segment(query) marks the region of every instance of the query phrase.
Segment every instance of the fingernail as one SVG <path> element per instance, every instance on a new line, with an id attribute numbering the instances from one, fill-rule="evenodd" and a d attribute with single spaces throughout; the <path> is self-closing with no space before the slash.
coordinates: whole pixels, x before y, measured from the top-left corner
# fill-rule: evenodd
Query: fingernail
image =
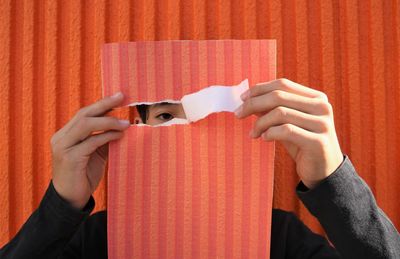
<path id="1" fill-rule="evenodd" d="M 250 138 L 254 138 L 253 133 L 254 135 L 254 130 L 250 130 L 249 135 Z"/>
<path id="2" fill-rule="evenodd" d="M 124 126 L 126 126 L 130 125 L 130 121 L 128 120 L 119 120 L 119 123 Z"/>
<path id="3" fill-rule="evenodd" d="M 245 91 L 245 92 L 241 94 L 240 98 L 244 101 L 245 100 L 249 97 L 249 91 Z"/>
<path id="4" fill-rule="evenodd" d="M 117 92 L 117 93 L 111 96 L 111 98 L 119 99 L 120 98 L 123 96 L 122 92 Z"/>
<path id="5" fill-rule="evenodd" d="M 267 136 L 266 133 L 262 133 L 264 134 L 261 134 L 261 138 L 265 140 L 267 140 Z"/>
<path id="6" fill-rule="evenodd" d="M 243 108 L 244 107 L 240 106 L 234 111 L 236 112 L 234 112 L 237 117 L 239 117 L 240 116 L 243 109 Z"/>

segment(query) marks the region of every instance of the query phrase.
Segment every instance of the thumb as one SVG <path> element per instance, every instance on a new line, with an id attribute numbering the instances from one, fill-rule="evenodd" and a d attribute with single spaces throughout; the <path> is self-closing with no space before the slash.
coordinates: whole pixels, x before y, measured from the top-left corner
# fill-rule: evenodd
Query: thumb
<path id="1" fill-rule="evenodd" d="M 298 147 L 291 143 L 287 141 L 281 141 L 281 142 L 285 148 L 292 159 L 295 160 L 296 157 L 298 152 Z"/>

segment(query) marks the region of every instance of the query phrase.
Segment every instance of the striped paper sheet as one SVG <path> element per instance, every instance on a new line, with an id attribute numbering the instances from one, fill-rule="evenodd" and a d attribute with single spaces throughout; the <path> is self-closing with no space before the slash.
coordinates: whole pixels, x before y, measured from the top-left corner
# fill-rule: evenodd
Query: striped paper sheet
<path id="1" fill-rule="evenodd" d="M 258 140 L 252 140 L 247 136 L 256 118 L 237 120 L 232 113 L 216 113 L 190 125 L 174 125 L 166 127 L 131 126 L 121 140 L 110 143 L 108 182 L 108 248 L 109 258 L 269 258 L 273 180 L 274 144 Z M 126 97 L 124 101 L 125 105 L 137 102 L 154 102 L 167 99 L 180 100 L 182 96 L 199 90 L 211 85 L 235 85 L 247 78 L 250 85 L 274 79 L 276 67 L 275 40 L 214 40 L 209 41 L 172 41 L 113 43 L 104 45 L 102 53 L 102 71 L 104 95 L 111 95 L 121 90 Z"/>

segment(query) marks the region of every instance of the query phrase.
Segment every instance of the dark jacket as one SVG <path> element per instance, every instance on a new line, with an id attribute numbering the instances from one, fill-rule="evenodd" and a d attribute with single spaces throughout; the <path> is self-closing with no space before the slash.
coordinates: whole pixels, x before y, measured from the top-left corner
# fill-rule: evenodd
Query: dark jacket
<path id="1" fill-rule="evenodd" d="M 301 182 L 297 187 L 296 193 L 311 213 L 319 220 L 335 248 L 330 245 L 325 238 L 311 232 L 294 214 L 280 210 L 273 209 L 271 237 L 271 258 L 400 258 L 400 236 L 396 229 L 384 213 L 377 205 L 371 191 L 364 181 L 357 175 L 349 159 L 346 157 L 338 169 L 314 189 L 309 191 Z M 45 195 L 38 208 L 30 217 L 15 237 L 0 250 L 0 258 L 107 258 L 107 216 L 105 210 L 89 216 L 94 207 L 94 201 L 92 197 L 83 210 L 75 210 L 57 194 L 51 182 Z"/>

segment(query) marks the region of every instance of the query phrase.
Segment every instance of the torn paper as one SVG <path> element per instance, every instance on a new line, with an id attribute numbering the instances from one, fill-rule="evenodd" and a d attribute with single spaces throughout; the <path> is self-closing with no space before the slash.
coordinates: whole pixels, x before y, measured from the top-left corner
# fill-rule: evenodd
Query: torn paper
<path id="1" fill-rule="evenodd" d="M 207 88 L 201 90 L 195 93 L 184 96 L 181 100 L 188 121 L 193 122 L 197 121 L 204 118 L 210 114 L 218 112 L 234 112 L 243 102 L 240 97 L 240 95 L 250 88 L 247 79 L 236 86 L 231 87 L 223 86 L 211 86 Z"/>
<path id="2" fill-rule="evenodd" d="M 108 258 L 170 259 L 179 258 L 197 258 L 205 255 L 209 258 L 269 258 L 272 211 L 274 160 L 274 143 L 249 139 L 248 134 L 257 118 L 253 116 L 240 120 L 228 112 L 216 112 L 221 110 L 232 111 L 240 104 L 239 96 L 246 86 L 275 79 L 276 61 L 275 40 L 209 40 L 205 41 L 169 41 L 114 43 L 104 45 L 102 56 L 102 73 L 104 95 L 108 96 L 120 91 L 125 95 L 123 106 L 137 102 L 153 103 L 162 100 L 181 100 L 189 119 L 196 122 L 181 126 L 159 127 L 129 127 L 122 138 L 110 143 L 107 194 L 107 214 Z M 243 78 L 248 80 L 236 86 Z M 173 124 L 175 119 L 167 122 Z"/>
<path id="3" fill-rule="evenodd" d="M 194 93 L 186 95 L 179 101 L 169 100 L 165 100 L 153 103 L 147 102 L 132 103 L 130 106 L 134 106 L 143 104 L 150 105 L 161 103 L 174 103 L 178 104 L 181 103 L 187 119 L 176 118 L 155 126 L 169 126 L 175 124 L 187 124 L 191 122 L 195 122 L 206 117 L 211 114 L 221 112 L 234 112 L 243 102 L 240 97 L 242 93 L 249 89 L 248 79 L 244 79 L 240 84 L 233 86 L 226 86 L 218 85 L 210 86 Z M 140 126 L 147 124 L 136 124 Z"/>

